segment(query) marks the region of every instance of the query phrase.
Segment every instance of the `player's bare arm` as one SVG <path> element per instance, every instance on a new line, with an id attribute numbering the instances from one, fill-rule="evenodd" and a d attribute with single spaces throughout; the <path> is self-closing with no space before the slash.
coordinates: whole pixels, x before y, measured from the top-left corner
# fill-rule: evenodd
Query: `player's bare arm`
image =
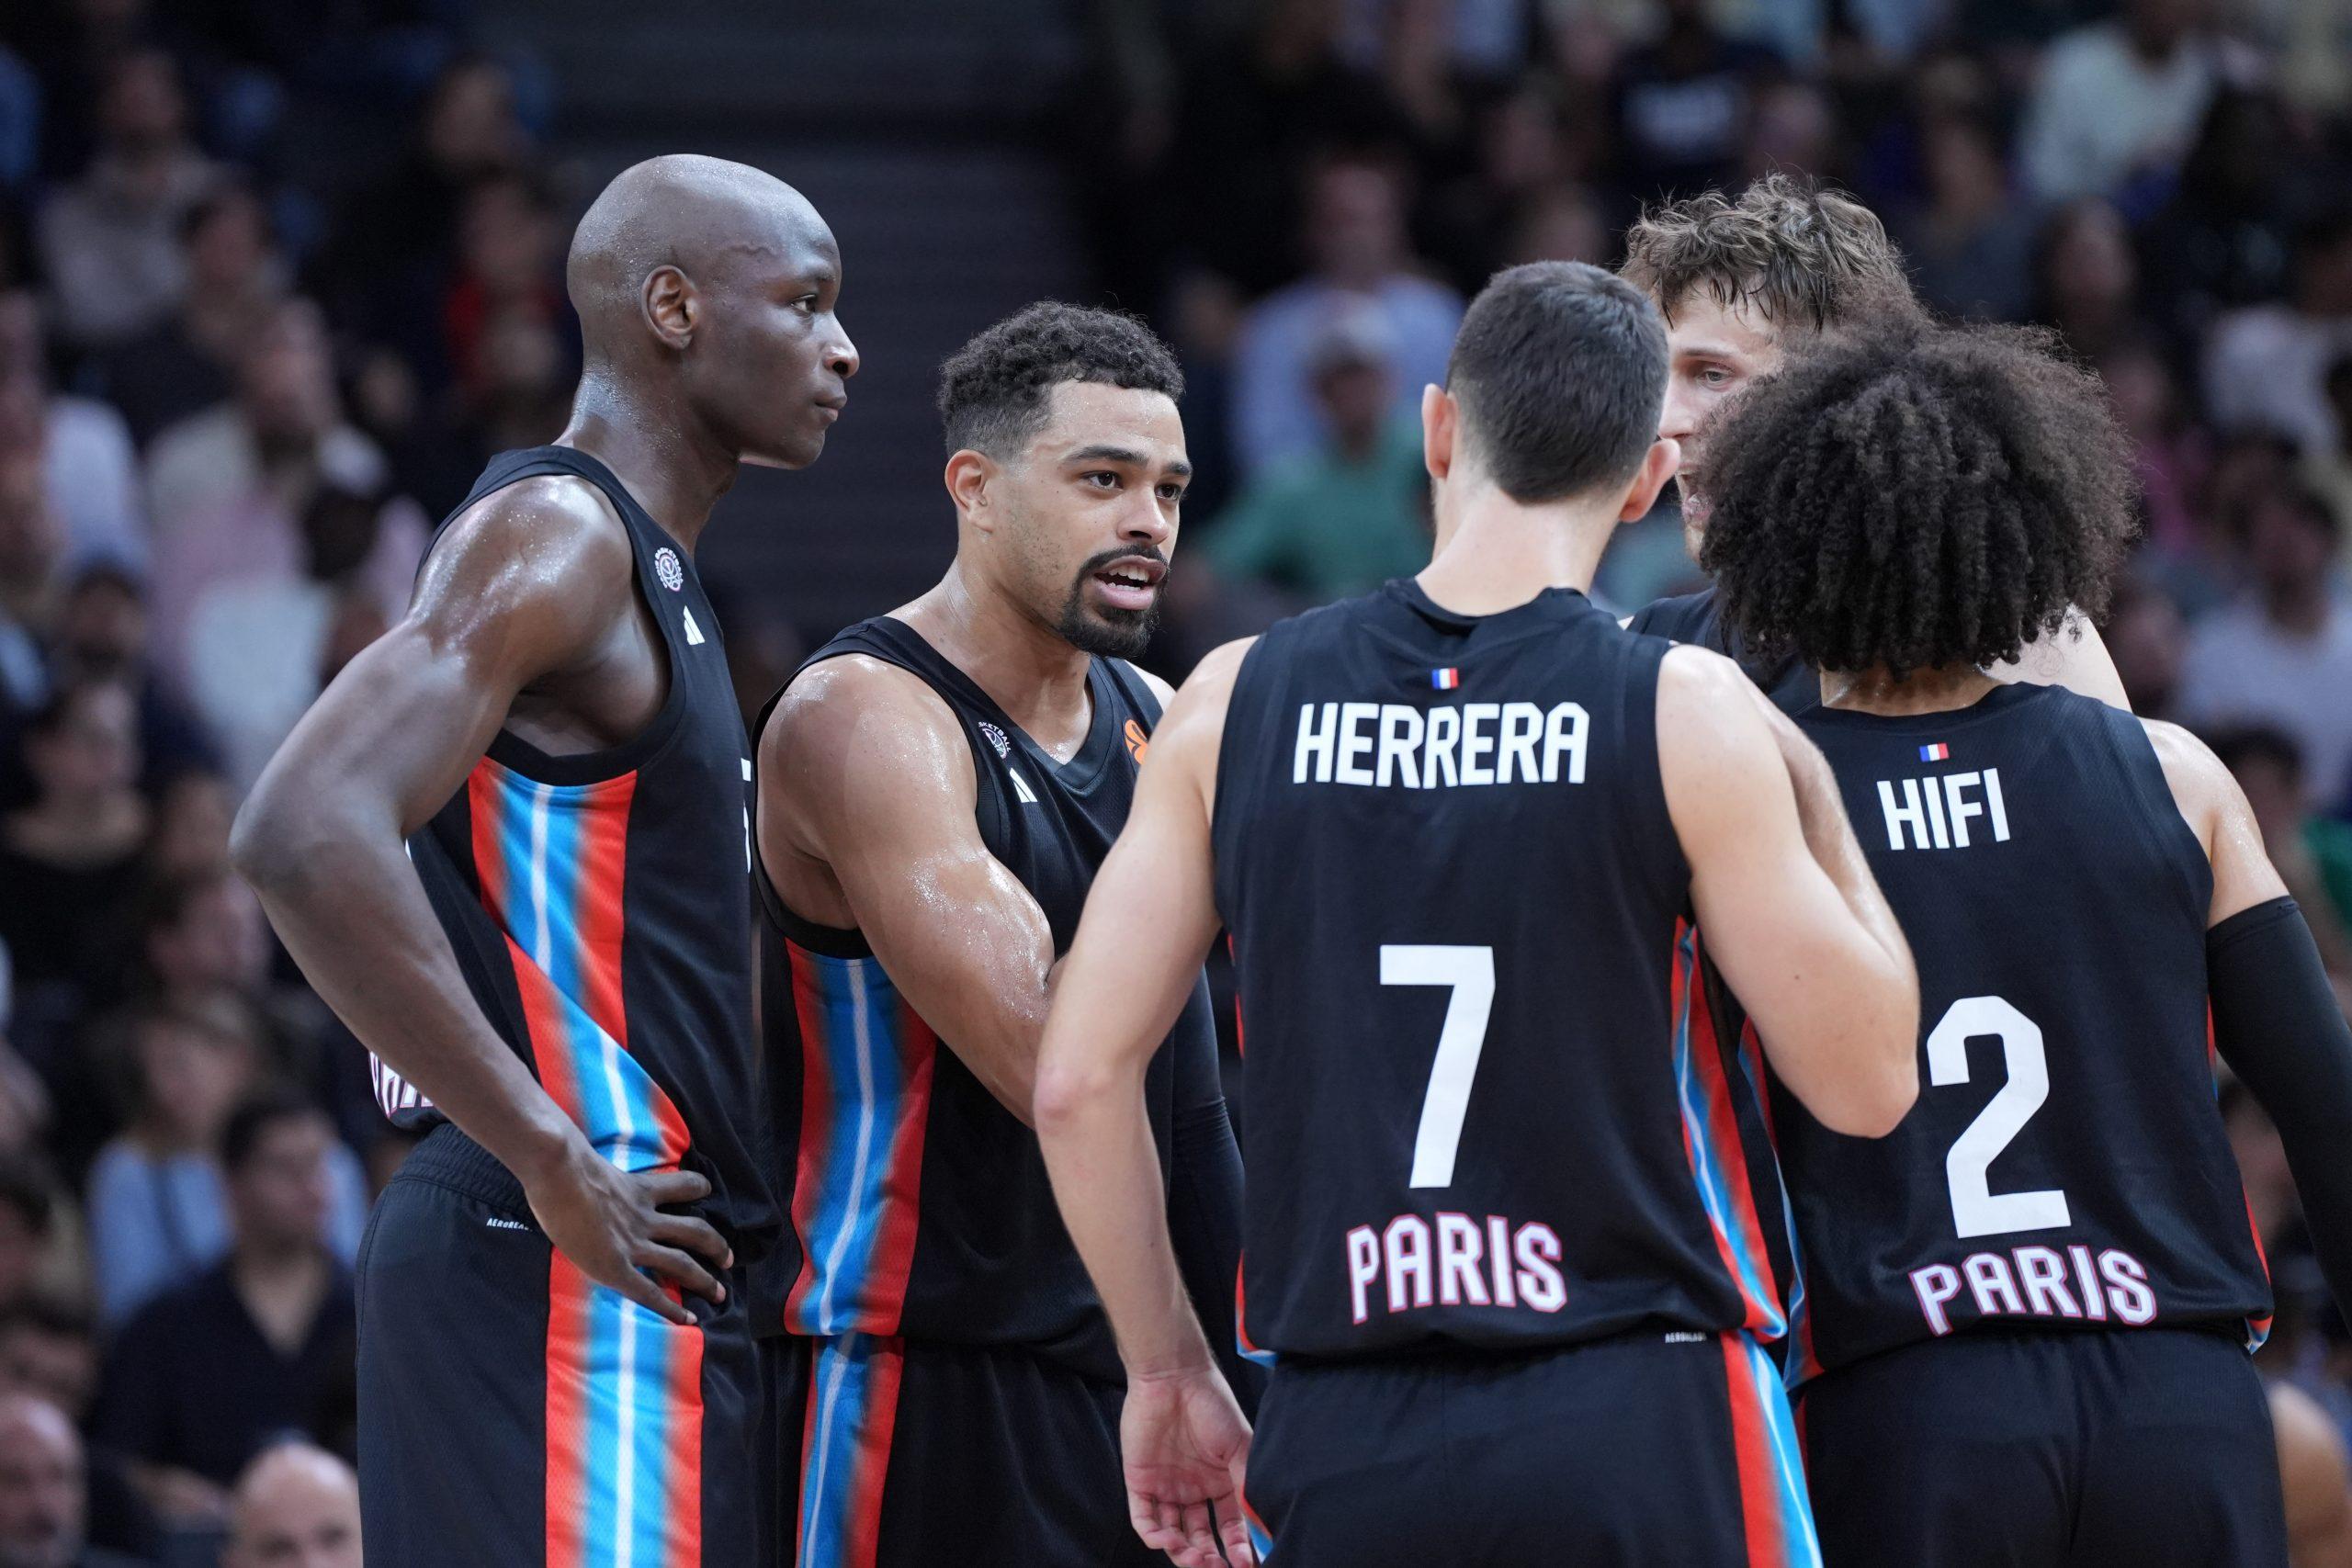
<path id="1" fill-rule="evenodd" d="M 1248 643 L 1232 644 L 1208 656 L 1177 695 L 1153 739 L 1127 824 L 1099 873 L 1058 984 L 1040 1059 L 1036 1128 L 1065 1222 L 1102 1300 L 1129 1374 L 1121 1437 L 1132 1520 L 1144 1540 L 1186 1568 L 1214 1568 L 1219 1538 L 1230 1562 L 1253 1562 L 1238 1499 L 1249 1430 L 1213 1359 L 1178 1269 L 1143 1091 L 1146 1068 L 1180 1012 L 1221 922 L 1215 906 L 1211 821 L 1216 769 L 1227 698 Z"/>
<path id="2" fill-rule="evenodd" d="M 2352 1145 L 2352 1038 L 2305 920 L 2269 860 L 2250 804 L 2228 770 L 2201 741 L 2175 725 L 2143 720 L 2181 815 L 2202 843 L 2213 872 L 2208 917 L 2207 964 L 2214 1047 L 2277 1124 L 2324 1272 L 2339 1300 L 2352 1299 L 2352 1166 L 2343 1156 Z"/>
<path id="3" fill-rule="evenodd" d="M 1702 649 L 1677 647 L 1661 664 L 1657 694 L 1660 764 L 1669 813 L 1691 870 L 1693 904 L 1716 961 L 1754 1017 L 1775 1070 L 1823 1124 L 1849 1134 L 1879 1137 L 1897 1125 L 1917 1097 L 1917 990 L 1908 947 L 1856 843 L 1823 761 L 1800 735 L 1776 739 L 1766 705 L 1734 664 Z M 1801 818 L 1791 767 L 1821 771 Z"/>
<path id="4" fill-rule="evenodd" d="M 237 822 L 232 853 L 292 954 L 322 995 L 358 1037 L 517 1177 L 549 1239 L 588 1276 L 678 1323 L 692 1316 L 639 1269 L 650 1269 L 713 1301 L 725 1293 L 709 1269 L 730 1261 L 727 1246 L 706 1222 L 661 1211 L 707 1195 L 708 1181 L 687 1171 L 623 1174 L 600 1156 L 479 1010 L 404 851 L 404 842 L 460 784 L 503 724 L 557 750 L 611 744 L 648 720 L 662 701 L 660 679 L 628 681 L 629 667 L 656 671 L 634 591 L 630 547 L 619 521 L 582 485 L 538 479 L 501 491 L 453 525 L 429 561 L 408 616 L 353 661 L 311 708 L 265 773 Z"/>
<path id="5" fill-rule="evenodd" d="M 789 908 L 815 923 L 860 931 L 907 999 L 1007 1109 L 1026 1122 L 1031 1119 L 1038 1050 L 1055 955 L 1050 926 L 1034 897 L 986 847 L 975 815 L 978 787 L 970 749 L 948 706 L 917 676 L 877 660 L 851 654 L 819 664 L 794 682 L 760 737 L 758 839 L 763 862 Z"/>

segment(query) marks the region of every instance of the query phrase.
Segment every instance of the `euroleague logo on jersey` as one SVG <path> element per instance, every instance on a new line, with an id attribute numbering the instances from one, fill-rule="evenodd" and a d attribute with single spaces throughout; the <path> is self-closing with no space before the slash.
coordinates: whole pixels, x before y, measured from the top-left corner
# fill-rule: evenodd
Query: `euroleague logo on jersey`
<path id="1" fill-rule="evenodd" d="M 655 554 L 654 564 L 657 576 L 662 586 L 673 592 L 682 591 L 684 577 L 682 562 L 675 551 L 667 547 L 662 547 Z"/>
<path id="2" fill-rule="evenodd" d="M 1125 722 L 1124 733 L 1125 743 L 1136 763 L 1140 766 L 1145 759 L 1148 744 L 1148 735 L 1136 719 L 1130 718 Z"/>

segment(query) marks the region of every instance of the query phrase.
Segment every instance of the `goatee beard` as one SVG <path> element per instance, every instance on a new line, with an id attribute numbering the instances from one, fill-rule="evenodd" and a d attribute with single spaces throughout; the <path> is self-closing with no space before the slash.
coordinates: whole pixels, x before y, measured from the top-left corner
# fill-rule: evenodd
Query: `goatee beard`
<path id="1" fill-rule="evenodd" d="M 1133 660 L 1142 655 L 1156 631 L 1159 614 L 1157 594 L 1150 608 L 1141 611 L 1105 611 L 1090 613 L 1083 601 L 1084 587 L 1075 588 L 1064 605 L 1055 629 L 1066 642 L 1090 655 Z"/>

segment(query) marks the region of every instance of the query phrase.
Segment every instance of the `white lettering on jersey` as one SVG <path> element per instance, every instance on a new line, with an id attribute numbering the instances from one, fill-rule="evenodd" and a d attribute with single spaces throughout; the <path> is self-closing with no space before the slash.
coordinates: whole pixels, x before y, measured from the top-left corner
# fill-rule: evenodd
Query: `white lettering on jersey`
<path id="1" fill-rule="evenodd" d="M 1979 1316 L 2109 1321 L 2111 1317 L 2137 1326 L 2154 1322 L 2158 1311 L 2144 1266 L 2135 1257 L 2117 1249 L 2101 1251 L 2095 1261 L 2088 1247 L 2070 1246 L 2064 1256 L 2048 1246 L 2028 1244 L 2005 1252 L 1971 1253 L 1957 1268 L 1940 1262 L 1911 1269 L 1909 1279 L 1930 1332 L 1939 1337 L 1953 1331 L 1946 1308 L 1966 1292 Z"/>
<path id="2" fill-rule="evenodd" d="M 1572 701 L 1549 705 L 1518 701 L 1420 708 L 1410 705 L 1340 702 L 1301 704 L 1295 745 L 1293 782 L 1418 789 L 1518 784 L 1584 783 L 1586 774 L 1588 713 Z"/>
<path id="3" fill-rule="evenodd" d="M 1352 1323 L 1367 1323 L 1376 1298 L 1391 1314 L 1439 1305 L 1530 1309 L 1547 1314 L 1561 1312 L 1567 1299 L 1560 1238 L 1553 1228 L 1538 1222 L 1517 1225 L 1499 1214 L 1479 1217 L 1446 1211 L 1429 1220 L 1416 1214 L 1396 1215 L 1383 1226 L 1357 1225 L 1344 1235 Z"/>
<path id="4" fill-rule="evenodd" d="M 1990 829 L 1992 841 L 2007 841 L 2012 837 L 1996 768 L 1973 771 L 1902 779 L 1899 802 L 1895 781 L 1883 780 L 1876 782 L 1891 850 L 1967 848 L 1981 838 L 1971 834 L 1969 819 L 1983 818 Z M 1982 799 L 1971 798 L 1971 792 L 1981 792 Z"/>

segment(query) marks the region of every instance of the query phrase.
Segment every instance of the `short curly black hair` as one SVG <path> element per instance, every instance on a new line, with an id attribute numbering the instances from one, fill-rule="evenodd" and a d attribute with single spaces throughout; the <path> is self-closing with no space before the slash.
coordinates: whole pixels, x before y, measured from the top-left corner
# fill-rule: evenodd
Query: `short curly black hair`
<path id="1" fill-rule="evenodd" d="M 2012 660 L 2028 642 L 2062 629 L 2073 606 L 2097 618 L 2137 527 L 2132 453 L 2099 379 L 2064 353 L 2054 333 L 2040 329 L 1983 327 L 1884 333 L 1802 356 L 1741 395 L 1709 437 L 1708 468 L 1716 500 L 1700 558 L 1721 590 L 1726 619 L 1763 655 L 1793 652 L 1814 667 L 1839 671 L 1883 669 L 1898 680 L 1917 670 Z"/>
<path id="2" fill-rule="evenodd" d="M 937 401 L 949 453 L 970 448 L 1001 459 L 1018 451 L 1044 425 L 1050 389 L 1064 382 L 1088 382 L 1162 393 L 1180 400 L 1185 388 L 1182 370 L 1170 348 L 1141 321 L 1122 312 L 1046 300 L 1030 305 L 970 339 L 942 368 Z"/>

